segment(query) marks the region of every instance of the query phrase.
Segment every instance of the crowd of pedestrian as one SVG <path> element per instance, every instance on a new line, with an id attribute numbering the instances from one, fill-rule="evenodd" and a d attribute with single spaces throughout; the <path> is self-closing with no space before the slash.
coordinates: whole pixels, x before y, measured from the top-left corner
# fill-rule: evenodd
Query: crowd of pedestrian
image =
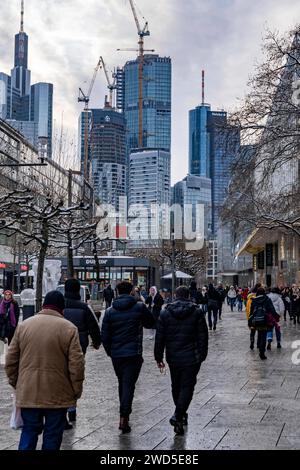
<path id="1" fill-rule="evenodd" d="M 91 338 L 93 348 L 97 350 L 102 345 L 112 364 L 118 383 L 119 404 L 119 429 L 123 434 L 131 432 L 130 418 L 135 388 L 143 363 L 143 328 L 150 330 L 149 339 L 154 339 L 153 352 L 159 370 L 164 371 L 166 361 L 170 369 L 172 392 L 175 409 L 170 421 L 177 435 L 183 435 L 188 421 L 188 409 L 192 399 L 199 371 L 208 351 L 208 329 L 215 331 L 222 318 L 222 308 L 227 299 L 231 312 L 242 312 L 245 307 L 250 335 L 250 349 L 254 350 L 256 344 L 261 360 L 267 359 L 266 350 L 271 350 L 275 330 L 277 348 L 281 349 L 281 336 L 280 319 L 288 320 L 300 323 L 300 290 L 295 284 L 290 287 L 267 289 L 257 283 L 250 291 L 248 287 L 226 286 L 209 284 L 199 288 L 193 280 L 189 287 L 181 286 L 177 288 L 174 298 L 168 293 L 153 286 L 147 291 L 126 281 L 119 282 L 114 291 L 109 284 L 104 291 L 105 311 L 101 329 L 98 320 L 90 306 L 80 300 L 80 283 L 76 278 L 65 281 L 65 295 L 58 291 L 51 291 L 46 296 L 40 313 L 19 323 L 19 308 L 11 291 L 4 291 L 0 306 L 0 339 L 9 344 L 5 368 L 10 385 L 15 389 L 17 406 L 21 409 L 23 422 L 19 450 L 32 450 L 36 448 L 39 434 L 43 433 L 42 450 L 56 450 L 60 448 L 64 431 L 71 428 L 76 419 L 77 401 L 81 396 L 84 379 L 85 355 Z"/>

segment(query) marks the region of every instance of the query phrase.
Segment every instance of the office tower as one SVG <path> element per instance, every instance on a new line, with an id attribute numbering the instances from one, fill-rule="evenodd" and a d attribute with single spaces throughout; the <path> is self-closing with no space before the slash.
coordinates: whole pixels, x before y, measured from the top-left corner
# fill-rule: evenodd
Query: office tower
<path id="1" fill-rule="evenodd" d="M 100 203 L 108 203 L 114 206 L 118 210 L 119 197 L 126 195 L 126 137 L 125 139 L 126 128 L 124 116 L 110 107 L 106 106 L 102 109 L 93 109 L 89 110 L 88 149 L 91 174 L 91 180 L 93 184 L 95 197 L 97 197 Z M 82 167 L 84 162 L 85 117 L 85 112 L 80 114 L 79 125 L 79 133 L 80 155 Z"/>
<path id="2" fill-rule="evenodd" d="M 42 154 L 43 153 L 50 158 L 52 154 L 52 134 L 53 112 L 53 85 L 48 83 L 38 83 L 31 86 L 30 117 L 30 121 L 37 123 L 37 146 Z"/>
<path id="3" fill-rule="evenodd" d="M 211 179 L 201 176 L 187 175 L 183 180 L 176 183 L 173 188 L 173 204 L 179 204 L 183 210 L 182 214 L 184 217 L 184 211 L 188 210 L 187 206 L 192 206 L 192 230 L 196 231 L 201 222 L 196 220 L 197 215 L 196 208 L 197 204 L 204 205 L 204 236 L 207 240 L 211 231 L 212 206 L 211 193 Z"/>
<path id="4" fill-rule="evenodd" d="M 220 215 L 220 211 L 225 199 L 232 172 L 231 167 L 240 147 L 240 137 L 237 128 L 230 126 L 227 122 L 227 113 L 224 111 L 212 111 L 210 105 L 204 103 L 189 112 L 189 171 L 191 175 L 211 177 L 212 183 L 212 233 L 216 235 L 218 228 L 218 222 Z"/>
<path id="5" fill-rule="evenodd" d="M 52 132 L 53 98 L 53 85 L 48 83 L 39 83 L 31 86 L 31 73 L 28 69 L 28 37 L 24 30 L 24 0 L 21 0 L 21 20 L 19 33 L 15 35 L 15 44 L 14 67 L 11 71 L 11 76 L 0 72 L 0 117 L 5 120 L 16 129 L 23 134 L 26 139 L 39 150 L 40 156 L 51 158 L 52 154 Z"/>
<path id="6" fill-rule="evenodd" d="M 144 58 L 143 75 L 143 143 L 142 148 L 163 149 L 170 151 L 171 143 L 171 59 L 168 57 L 162 57 L 152 54 L 145 54 Z M 127 148 L 129 153 L 131 149 L 138 149 L 138 137 L 139 85 L 138 75 L 139 59 L 127 61 L 123 69 L 117 69 L 117 107 L 123 111 L 127 122 Z"/>
<path id="7" fill-rule="evenodd" d="M 157 220 L 158 225 L 151 234 L 150 225 L 151 205 L 155 205 L 157 209 L 163 204 L 170 205 L 170 152 L 162 149 L 136 149 L 131 151 L 129 158 L 129 209 L 130 207 L 129 219 L 135 211 L 134 207 L 138 205 L 141 210 L 141 215 L 142 221 L 139 232 L 138 239 L 143 240 L 157 240 L 161 238 L 161 224 L 162 220 Z"/>

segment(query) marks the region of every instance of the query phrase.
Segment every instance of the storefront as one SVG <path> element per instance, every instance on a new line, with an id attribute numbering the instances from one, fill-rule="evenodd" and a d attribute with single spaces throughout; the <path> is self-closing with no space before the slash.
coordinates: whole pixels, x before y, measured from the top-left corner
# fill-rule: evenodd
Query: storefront
<path id="1" fill-rule="evenodd" d="M 156 265 L 150 260 L 143 258 L 138 258 L 123 256 L 99 257 L 99 262 L 100 268 L 99 273 L 99 277 L 97 278 L 96 262 L 94 257 L 84 257 L 74 256 L 74 268 L 76 277 L 84 284 L 90 285 L 91 290 L 93 284 L 97 283 L 101 291 L 107 283 L 111 284 L 113 288 L 122 280 L 131 281 L 134 285 L 143 286 L 147 289 L 152 285 L 158 284 L 159 278 L 159 271 Z M 67 259 L 62 257 L 62 282 L 67 278 Z"/>

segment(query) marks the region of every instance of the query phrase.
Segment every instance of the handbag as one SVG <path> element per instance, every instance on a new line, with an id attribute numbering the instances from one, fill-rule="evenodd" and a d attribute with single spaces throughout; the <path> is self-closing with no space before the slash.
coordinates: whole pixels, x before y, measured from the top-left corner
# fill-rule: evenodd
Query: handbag
<path id="1" fill-rule="evenodd" d="M 23 427 L 23 420 L 21 414 L 21 408 L 17 407 L 16 404 L 16 398 L 15 394 L 12 394 L 12 399 L 13 403 L 12 412 L 10 420 L 10 427 L 13 429 L 17 430 Z"/>

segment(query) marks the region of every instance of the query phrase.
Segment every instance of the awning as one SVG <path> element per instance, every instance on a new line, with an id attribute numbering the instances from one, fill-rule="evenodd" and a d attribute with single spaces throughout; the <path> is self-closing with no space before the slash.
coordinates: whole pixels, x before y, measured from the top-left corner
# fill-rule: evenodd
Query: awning
<path id="1" fill-rule="evenodd" d="M 33 277 L 34 277 L 34 272 L 33 270 L 29 270 L 28 275 L 28 276 Z M 27 272 L 24 272 L 20 274 L 21 277 L 25 277 L 27 276 Z"/>
<path id="2" fill-rule="evenodd" d="M 181 271 L 176 271 L 175 273 L 175 277 L 179 279 L 191 279 L 194 277 L 190 275 Z M 172 273 L 170 273 L 162 277 L 162 279 L 172 279 Z"/>

